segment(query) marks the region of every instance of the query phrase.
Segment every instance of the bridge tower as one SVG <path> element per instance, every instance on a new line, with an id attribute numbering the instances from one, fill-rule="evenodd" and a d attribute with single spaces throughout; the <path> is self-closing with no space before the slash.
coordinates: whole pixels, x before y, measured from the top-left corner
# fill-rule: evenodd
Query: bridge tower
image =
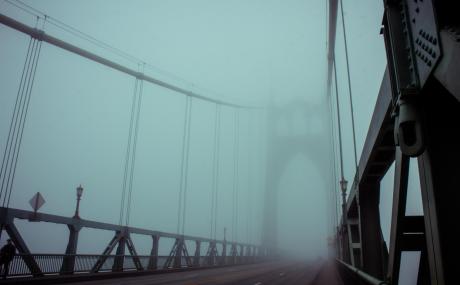
<path id="1" fill-rule="evenodd" d="M 292 159 L 299 155 L 303 155 L 309 159 L 323 176 L 324 184 L 326 189 L 324 194 L 327 200 L 330 211 L 328 221 L 331 226 L 335 218 L 335 204 L 332 181 L 333 170 L 331 146 L 332 148 L 329 109 L 325 101 L 320 104 L 313 104 L 301 99 L 297 99 L 281 106 L 270 104 L 267 111 L 267 159 L 264 213 L 262 236 L 262 244 L 273 254 L 277 254 L 278 243 L 277 239 L 278 233 L 278 195 L 283 195 L 283 189 L 280 189 L 280 183 L 284 172 Z M 305 189 L 305 191 L 321 191 L 321 189 Z M 303 220 L 299 216 L 299 221 Z"/>

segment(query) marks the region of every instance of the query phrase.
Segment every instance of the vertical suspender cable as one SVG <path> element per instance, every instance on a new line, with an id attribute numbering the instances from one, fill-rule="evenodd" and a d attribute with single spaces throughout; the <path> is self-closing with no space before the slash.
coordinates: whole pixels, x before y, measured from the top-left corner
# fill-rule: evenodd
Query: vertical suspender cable
<path id="1" fill-rule="evenodd" d="M 192 97 L 189 97 L 190 99 L 188 115 L 187 136 L 186 158 L 185 163 L 184 183 L 183 186 L 184 187 L 183 192 L 183 201 L 182 222 L 182 234 L 183 236 L 185 232 L 186 216 L 187 195 L 188 183 L 188 173 L 189 163 L 190 145 L 191 129 L 192 101 L 193 103 Z"/>
<path id="2" fill-rule="evenodd" d="M 345 22 L 344 19 L 343 2 L 344 1 L 340 0 L 341 13 L 342 23 L 344 38 L 345 51 L 346 61 L 347 72 L 348 86 L 349 92 L 350 110 L 351 114 L 352 130 L 353 138 L 354 154 L 355 164 L 356 170 L 358 167 L 357 159 L 356 138 L 355 132 L 354 113 L 353 107 L 352 92 L 351 83 L 350 72 L 349 63 L 348 48 L 346 34 Z M 335 58 L 334 56 L 334 60 L 335 62 Z"/>
<path id="3" fill-rule="evenodd" d="M 238 166 L 239 162 L 239 110 L 235 110 L 234 134 L 234 168 L 233 191 L 233 198 L 232 233 L 232 238 L 235 242 L 238 238 L 237 230 L 238 232 L 238 204 L 239 172 Z"/>
<path id="4" fill-rule="evenodd" d="M 262 111 L 259 112 L 257 118 L 258 127 L 257 130 L 257 138 L 256 142 L 258 146 L 256 149 L 257 151 L 257 166 L 258 171 L 257 176 L 258 193 L 257 197 L 258 201 L 262 201 L 261 203 L 257 203 L 260 205 L 257 210 L 259 219 L 264 215 L 262 214 L 264 207 L 265 200 L 264 199 L 265 191 L 264 182 L 266 173 L 264 168 L 263 161 L 263 151 L 265 150 L 262 146 L 262 136 L 266 134 L 265 132 L 265 128 L 263 128 L 265 122 L 264 120 L 266 114 Z M 263 227 L 262 223 L 258 223 L 257 236 L 259 243 L 261 243 L 263 239 L 262 240 L 263 232 Z"/>
<path id="5" fill-rule="evenodd" d="M 136 105 L 137 97 L 137 92 L 139 81 L 136 77 L 135 83 L 131 106 L 131 111 L 129 127 L 128 140 L 125 157 L 124 172 L 123 182 L 122 187 L 122 194 L 120 208 L 119 225 L 122 225 L 125 214 L 125 208 L 126 192 L 128 181 L 128 171 L 130 163 L 131 152 L 132 146 L 131 148 L 132 138 L 133 126 L 135 114 Z"/>
<path id="6" fill-rule="evenodd" d="M 253 191 L 252 164 L 252 157 L 251 140 L 250 142 L 251 134 L 252 120 L 249 112 L 248 111 L 247 124 L 247 136 L 246 140 L 247 158 L 247 180 L 248 178 L 247 185 L 247 201 L 246 206 L 247 204 L 246 214 L 247 218 L 246 219 L 246 223 L 247 243 L 251 243 L 252 239 L 252 225 L 253 203 Z"/>
<path id="7" fill-rule="evenodd" d="M 218 238 L 217 237 L 217 229 L 218 207 L 218 198 L 219 184 L 219 180 L 220 152 L 220 146 L 221 118 L 221 106 L 217 104 L 218 112 L 218 119 L 217 140 L 216 157 L 215 178 L 215 209 L 214 218 L 215 216 L 214 223 L 214 239 Z"/>
<path id="8" fill-rule="evenodd" d="M 211 195 L 211 233 L 210 237 L 213 239 L 216 239 L 217 233 L 217 223 L 218 191 L 218 187 L 219 165 L 219 152 L 220 146 L 219 148 L 220 140 L 220 105 L 216 104 L 215 113 L 214 139 L 213 154 L 212 178 Z"/>
<path id="9" fill-rule="evenodd" d="M 12 142 L 16 128 L 17 118 L 20 106 L 22 103 L 23 92 L 25 77 L 29 76 L 28 75 L 28 71 L 31 59 L 31 54 L 34 49 L 35 44 L 35 40 L 31 37 L 30 39 L 27 52 L 21 76 L 20 83 L 17 94 L 12 117 L 11 118 L 8 136 L 6 146 L 4 150 L 4 154 L 2 160 L 2 164 L 0 172 L 1 185 L 0 192 L 0 200 L 4 191 L 4 185 L 6 173 L 8 168 L 9 160 L 11 153 Z"/>
<path id="10" fill-rule="evenodd" d="M 214 188 L 215 182 L 215 168 L 216 150 L 216 146 L 217 126 L 217 104 L 215 109 L 214 130 L 214 138 L 213 153 L 212 162 L 211 193 L 211 203 L 210 224 L 210 238 L 212 239 L 214 236 L 214 213 L 215 203 L 214 205 L 215 199 L 214 200 L 215 190 L 215 186 Z"/>
<path id="11" fill-rule="evenodd" d="M 331 123 L 331 132 L 332 154 L 332 161 L 333 171 L 332 175 L 333 179 L 332 188 L 333 194 L 335 215 L 334 218 L 334 226 L 337 227 L 338 225 L 338 195 L 337 188 L 338 184 L 337 169 L 337 162 L 336 139 L 336 129 L 334 121 L 335 121 L 334 110 L 333 112 L 334 105 L 333 96 L 328 96 L 330 104 L 329 104 Z"/>
<path id="12" fill-rule="evenodd" d="M 20 132 L 16 139 L 18 140 L 16 144 L 16 152 L 14 155 L 13 165 L 10 171 L 12 170 L 12 174 L 9 186 L 9 190 L 8 199 L 5 207 L 9 207 L 10 200 L 12 192 L 13 184 L 16 172 L 16 168 L 21 147 L 22 143 L 23 134 L 29 108 L 33 85 L 34 85 L 36 70 L 37 70 L 38 62 L 41 50 L 42 41 L 38 41 L 38 48 L 36 48 L 36 52 L 34 57 L 33 68 L 30 75 L 29 79 L 29 83 L 26 90 L 26 99 L 24 103 L 23 110 L 21 114 L 21 119 L 18 132 Z"/>
<path id="13" fill-rule="evenodd" d="M 0 197 L 3 207 L 9 207 L 16 171 L 17 164 L 22 143 L 23 134 L 29 108 L 32 91 L 40 54 L 42 41 L 31 37 L 29 43 L 26 58 L 22 73 L 19 87 L 10 124 L 9 132 L 2 162 L 2 165 L 0 173 L 1 180 Z"/>
<path id="14" fill-rule="evenodd" d="M 186 133 L 188 122 L 189 99 L 189 97 L 186 97 L 185 99 L 184 122 L 183 127 L 182 142 L 181 163 L 180 181 L 179 188 L 178 202 L 177 221 L 177 234 L 179 234 L 181 229 L 182 205 L 183 194 L 182 193 L 183 189 L 184 171 L 184 165 L 186 145 Z"/>
<path id="15" fill-rule="evenodd" d="M 180 185 L 178 201 L 177 234 L 181 233 L 184 234 L 185 228 L 186 197 L 188 173 L 189 150 L 190 142 L 190 130 L 192 103 L 192 97 L 186 97 L 184 120 L 183 138 L 182 147 L 181 166 Z"/>
<path id="16" fill-rule="evenodd" d="M 338 93 L 337 78 L 337 74 L 335 60 L 334 61 L 334 66 L 333 64 L 334 70 L 335 85 L 336 105 L 337 116 L 338 128 L 339 150 L 340 164 L 341 179 L 343 180 L 344 178 L 343 159 L 342 137 L 341 130 L 341 120 L 340 115 L 339 98 Z"/>
<path id="17" fill-rule="evenodd" d="M 130 172 L 128 192 L 128 198 L 126 214 L 126 220 L 125 225 L 129 225 L 132 201 L 132 193 L 133 189 L 134 173 L 136 157 L 136 153 L 138 136 L 140 117 L 142 103 L 143 87 L 143 80 L 139 80 L 140 82 L 139 92 L 137 102 L 136 115 L 134 128 L 134 133 L 133 146 L 131 163 Z"/>
<path id="18" fill-rule="evenodd" d="M 212 159 L 213 160 L 212 165 L 212 172 L 211 193 L 211 203 L 210 224 L 210 238 L 212 239 L 214 236 L 214 211 L 215 203 L 214 205 L 215 200 L 214 198 L 215 192 L 214 194 L 215 188 L 215 169 L 216 151 L 216 147 L 217 127 L 217 105 L 215 106 L 214 133 L 213 156 Z"/>

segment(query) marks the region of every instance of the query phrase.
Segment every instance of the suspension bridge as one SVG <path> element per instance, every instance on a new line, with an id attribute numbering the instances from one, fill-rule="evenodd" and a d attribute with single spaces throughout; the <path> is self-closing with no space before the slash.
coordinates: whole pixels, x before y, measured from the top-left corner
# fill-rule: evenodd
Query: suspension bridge
<path id="1" fill-rule="evenodd" d="M 328 0 L 327 98 L 329 111 L 323 118 L 332 134 L 329 139 L 309 131 L 292 134 L 280 133 L 276 127 L 279 121 L 288 122 L 286 129 L 292 129 L 293 116 L 304 123 L 325 113 L 321 108 L 300 100 L 283 106 L 272 105 L 265 107 L 222 99 L 149 75 L 146 63 L 101 42 L 19 1 L 5 1 L 35 16 L 37 20 L 35 28 L 1 12 L 0 23 L 6 28 L 29 37 L 26 53 L 2 158 L 0 177 L 0 235 L 6 234 L 13 242 L 17 251 L 9 266 L 8 277 L 0 283 L 30 284 L 55 284 L 73 282 L 84 284 L 134 283 L 139 284 L 456 284 L 456 258 L 460 252 L 455 230 L 458 225 L 456 208 L 460 153 L 457 131 L 460 121 L 460 87 L 457 77 L 460 60 L 460 24 L 453 4 L 426 0 L 422 1 L 402 0 L 385 1 L 381 32 L 386 49 L 387 65 L 378 94 L 368 94 L 377 98 L 361 154 L 357 150 L 346 24 L 342 1 Z M 108 223 L 80 215 L 79 204 L 84 187 L 77 187 L 78 200 L 75 214 L 71 217 L 38 211 L 39 197 L 34 198 L 35 210 L 31 211 L 10 207 L 12 194 L 18 191 L 14 186 L 38 66 L 42 49 L 46 44 L 120 73 L 133 79 L 126 147 L 124 151 L 121 194 L 118 223 Z M 132 226 L 135 188 L 136 158 L 139 139 L 139 125 L 145 90 L 147 83 L 185 97 L 181 129 L 179 177 L 173 178 L 179 182 L 175 230 L 170 232 Z M 278 248 L 279 185 L 282 173 L 291 158 L 299 154 L 307 155 L 325 178 L 330 211 L 329 222 L 333 227 L 328 241 L 329 257 L 303 262 L 284 258 Z M 207 237 L 191 235 L 187 233 L 191 144 L 194 104 L 208 103 L 213 107 L 211 147 L 208 151 L 211 159 L 209 233 Z M 241 205 L 241 177 L 242 125 L 251 125 L 242 114 L 262 114 L 267 117 L 267 158 L 264 164 L 248 163 L 254 168 L 266 168 L 262 199 L 264 203 L 262 219 L 258 221 L 261 231 L 260 243 L 250 238 L 249 229 L 255 226 L 250 218 L 241 219 L 241 207 L 247 207 L 246 216 L 253 210 L 250 197 L 245 205 Z M 336 55 L 336 36 L 338 24 L 342 28 L 345 51 L 346 73 L 351 119 L 351 137 L 353 142 L 354 176 L 350 183 L 345 179 L 344 168 L 343 125 L 339 100 L 345 98 L 339 89 Z M 66 247 L 63 253 L 34 253 L 19 227 L 20 223 L 55 224 L 68 227 Z M 221 150 L 225 128 L 224 120 L 232 121 L 232 148 L 230 200 L 231 212 L 228 229 L 220 224 L 222 164 Z M 44 25 L 55 25 L 135 62 L 138 68 L 133 68 L 47 33 Z M 379 206 L 382 180 L 394 164 L 390 238 L 385 242 L 381 224 Z M 417 162 L 423 211 L 421 215 L 407 215 L 409 168 L 410 162 Z M 91 254 L 79 254 L 79 238 L 82 230 L 99 230 L 109 234 L 104 251 Z M 406 283 L 404 257 L 409 251 L 418 253 L 416 272 L 411 275 L 411 283 Z M 135 235 L 149 240 L 150 254 L 138 254 Z M 161 255 L 161 242 L 170 240 L 168 254 Z M 238 230 L 241 222 L 246 222 L 246 239 Z M 254 173 L 248 166 L 248 182 Z M 326 156 L 322 151 L 325 147 L 330 150 Z"/>

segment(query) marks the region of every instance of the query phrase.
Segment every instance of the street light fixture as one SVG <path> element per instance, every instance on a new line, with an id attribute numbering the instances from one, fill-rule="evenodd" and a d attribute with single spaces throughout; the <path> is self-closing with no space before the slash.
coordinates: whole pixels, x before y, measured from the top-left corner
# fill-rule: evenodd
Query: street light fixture
<path id="1" fill-rule="evenodd" d="M 340 184 L 342 192 L 342 193 L 346 193 L 347 188 L 348 184 L 348 181 L 342 177 L 341 182 L 340 180 Z"/>
<path id="2" fill-rule="evenodd" d="M 79 209 L 81 197 L 83 192 L 83 188 L 80 183 L 80 185 L 76 188 L 77 199 L 77 203 L 75 212 L 74 217 L 75 218 L 80 219 L 79 214 Z"/>

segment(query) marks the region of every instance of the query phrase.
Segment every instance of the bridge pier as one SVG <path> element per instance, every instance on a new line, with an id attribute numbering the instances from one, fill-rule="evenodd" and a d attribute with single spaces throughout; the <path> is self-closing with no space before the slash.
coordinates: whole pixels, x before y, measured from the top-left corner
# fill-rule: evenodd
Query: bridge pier
<path id="1" fill-rule="evenodd" d="M 206 261 L 208 266 L 212 266 L 216 265 L 216 259 L 218 255 L 215 241 L 210 241 L 209 244 L 209 246 L 206 257 L 207 257 L 207 261 Z"/>
<path id="2" fill-rule="evenodd" d="M 251 250 L 251 246 L 248 245 L 246 248 L 245 263 L 249 263 L 252 262 L 251 257 L 252 255 Z"/>
<path id="3" fill-rule="evenodd" d="M 115 272 L 123 271 L 124 259 L 126 243 L 126 239 L 125 235 L 122 235 L 118 242 L 117 250 L 116 251 L 116 255 L 114 259 L 114 262 L 112 267 L 112 271 Z"/>
<path id="4" fill-rule="evenodd" d="M 159 236 L 157 235 L 152 235 L 152 247 L 149 260 L 148 266 L 148 270 L 153 270 L 157 269 L 158 265 L 158 258 L 159 240 Z"/>
<path id="5" fill-rule="evenodd" d="M 19 253 L 24 254 L 22 258 L 27 267 L 31 273 L 34 277 L 38 277 L 43 276 L 43 274 L 38 264 L 32 255 L 26 244 L 15 225 L 14 226 L 13 218 L 8 216 L 7 209 L 3 208 L 0 212 L 0 228 L 4 228 L 8 235 L 12 240 L 16 247 Z"/>
<path id="6" fill-rule="evenodd" d="M 96 262 L 90 272 L 95 273 L 99 271 L 102 267 L 107 259 L 109 255 L 124 236 L 124 232 L 119 230 L 120 231 L 116 231 L 115 235 L 109 243 L 108 245 Z M 116 262 L 114 260 L 114 267 Z M 117 251 L 118 253 L 118 248 Z M 114 268 L 113 266 L 112 269 Z"/>
<path id="7" fill-rule="evenodd" d="M 386 246 L 381 229 L 379 207 L 380 187 L 380 183 L 367 183 L 359 185 L 360 196 L 359 198 L 361 231 L 363 268 L 364 271 L 378 278 L 383 280 L 387 269 L 386 266 L 388 259 L 387 247 Z"/>
<path id="8" fill-rule="evenodd" d="M 69 237 L 64 258 L 63 257 L 63 262 L 61 267 L 60 274 L 73 274 L 74 271 L 75 261 L 77 251 L 79 232 L 81 230 L 81 226 L 75 225 L 67 225 L 69 230 Z"/>
<path id="9" fill-rule="evenodd" d="M 238 258 L 238 264 L 241 264 L 245 262 L 244 249 L 244 245 L 240 245 L 239 247 L 240 247 Z"/>
<path id="10" fill-rule="evenodd" d="M 201 248 L 201 241 L 197 240 L 195 242 L 196 248 L 195 246 L 195 251 L 193 263 L 193 266 L 198 267 L 200 266 L 200 262 Z"/>
<path id="11" fill-rule="evenodd" d="M 230 251 L 231 260 L 231 264 L 233 265 L 236 264 L 237 252 L 237 247 L 235 243 L 232 243 Z"/>
<path id="12" fill-rule="evenodd" d="M 164 269 L 173 268 L 182 268 L 182 259 L 184 256 L 186 263 L 187 268 L 192 266 L 192 262 L 188 253 L 186 246 L 185 241 L 183 237 L 179 237 L 177 238 L 176 238 L 175 242 L 165 263 L 163 267 Z"/>
<path id="13" fill-rule="evenodd" d="M 227 263 L 227 243 L 225 239 L 224 242 L 223 241 L 222 246 L 221 260 L 220 264 L 222 265 L 226 265 Z"/>

